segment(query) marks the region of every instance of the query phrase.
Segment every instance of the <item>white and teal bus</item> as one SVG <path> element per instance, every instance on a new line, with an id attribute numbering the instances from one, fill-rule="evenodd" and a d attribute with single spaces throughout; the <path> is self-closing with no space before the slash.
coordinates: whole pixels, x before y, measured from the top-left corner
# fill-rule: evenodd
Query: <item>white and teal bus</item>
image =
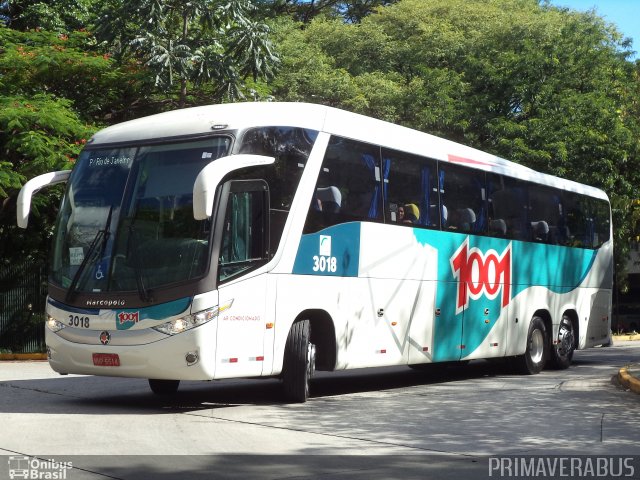
<path id="1" fill-rule="evenodd" d="M 547 364 L 567 368 L 575 350 L 609 343 L 613 261 L 610 207 L 604 191 L 548 175 L 462 145 L 410 129 L 325 106 L 291 103 L 244 103 L 200 107 L 164 113 L 112 126 L 93 135 L 71 170 L 35 177 L 22 188 L 18 203 L 18 224 L 26 228 L 32 193 L 49 184 L 67 182 L 53 237 L 47 306 L 46 341 L 50 365 L 56 372 L 146 378 L 155 393 L 175 393 L 181 380 L 206 380 L 245 377 L 281 377 L 288 400 L 306 401 L 313 371 L 514 357 L 524 373 L 536 374 Z"/>

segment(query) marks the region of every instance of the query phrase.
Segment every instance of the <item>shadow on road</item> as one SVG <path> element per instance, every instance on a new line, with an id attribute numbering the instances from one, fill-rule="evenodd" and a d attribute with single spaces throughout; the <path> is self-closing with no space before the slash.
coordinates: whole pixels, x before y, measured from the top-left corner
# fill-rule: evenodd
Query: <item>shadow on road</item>
<path id="1" fill-rule="evenodd" d="M 243 405 L 276 405 L 284 403 L 280 381 L 276 379 L 254 379 L 205 382 L 182 382 L 180 389 L 176 395 L 160 396 L 152 394 L 145 379 L 80 376 L 65 376 L 57 378 L 0 381 L 0 413 L 103 414 L 109 413 L 147 415 L 227 408 Z M 312 400 L 357 393 L 387 391 L 392 392 L 419 386 L 438 385 L 450 385 L 466 389 L 463 381 L 472 380 L 481 386 L 484 379 L 493 379 L 497 377 L 512 378 L 516 376 L 510 361 L 481 361 L 464 364 L 443 365 L 438 364 L 419 370 L 402 367 L 364 369 L 336 372 L 318 372 L 312 383 Z M 610 358 L 592 354 L 595 350 L 580 353 L 571 369 L 562 372 L 563 378 L 570 379 L 580 374 L 581 367 L 594 367 L 610 368 Z M 543 371 L 542 375 L 554 374 Z M 523 377 L 523 382 L 532 380 Z"/>

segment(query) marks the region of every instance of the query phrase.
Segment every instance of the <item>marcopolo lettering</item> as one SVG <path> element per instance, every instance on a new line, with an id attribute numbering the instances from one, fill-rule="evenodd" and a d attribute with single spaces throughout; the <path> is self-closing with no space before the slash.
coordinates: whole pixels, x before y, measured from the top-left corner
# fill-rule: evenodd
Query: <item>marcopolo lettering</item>
<path id="1" fill-rule="evenodd" d="M 98 300 L 86 300 L 86 306 L 91 307 L 115 307 L 113 306 L 121 307 L 126 305 L 126 301 L 121 299 L 102 299 Z"/>

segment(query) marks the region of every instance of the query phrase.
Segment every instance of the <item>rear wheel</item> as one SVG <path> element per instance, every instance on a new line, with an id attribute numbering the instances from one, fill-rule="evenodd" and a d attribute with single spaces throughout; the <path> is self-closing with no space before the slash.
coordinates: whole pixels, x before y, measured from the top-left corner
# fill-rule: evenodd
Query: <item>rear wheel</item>
<path id="1" fill-rule="evenodd" d="M 575 347 L 575 338 L 573 324 L 568 316 L 563 316 L 559 328 L 557 340 L 556 344 L 551 346 L 551 358 L 553 366 L 558 369 L 565 369 L 569 367 L 571 363 Z"/>
<path id="2" fill-rule="evenodd" d="M 530 375 L 537 374 L 543 369 L 546 363 L 548 354 L 548 340 L 546 328 L 542 319 L 535 315 L 530 322 L 527 339 L 527 345 L 525 353 L 518 358 L 519 362 L 519 366 L 522 373 Z"/>
<path id="3" fill-rule="evenodd" d="M 161 395 L 173 394 L 177 392 L 179 386 L 180 380 L 167 380 L 149 379 L 149 385 L 153 393 Z"/>
<path id="4" fill-rule="evenodd" d="M 284 360 L 282 376 L 285 397 L 290 401 L 302 403 L 308 399 L 310 390 L 309 384 L 315 370 L 315 346 L 310 341 L 310 324 L 309 320 L 301 320 L 293 324 L 289 333 L 285 347 Z"/>

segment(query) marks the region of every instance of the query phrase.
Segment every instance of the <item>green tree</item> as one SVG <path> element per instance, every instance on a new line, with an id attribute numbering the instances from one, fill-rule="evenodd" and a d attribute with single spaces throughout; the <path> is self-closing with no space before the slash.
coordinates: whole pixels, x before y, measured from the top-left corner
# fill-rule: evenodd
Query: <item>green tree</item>
<path id="1" fill-rule="evenodd" d="M 318 16 L 327 16 L 340 18 L 349 23 L 356 23 L 375 11 L 379 8 L 396 3 L 399 0 L 255 0 L 259 8 L 263 15 L 270 17 L 276 17 L 284 15 L 289 16 L 298 21 L 308 23 Z"/>
<path id="2" fill-rule="evenodd" d="M 33 257 L 44 259 L 55 213 L 55 206 L 59 201 L 60 189 L 45 191 L 34 197 L 34 215 L 32 215 L 32 226 L 27 233 L 17 228 L 15 202 L 17 191 L 25 180 L 49 171 L 70 168 L 84 142 L 92 134 L 92 129 L 79 119 L 72 109 L 68 100 L 54 98 L 50 95 L 43 94 L 30 97 L 18 96 L 0 96 L 0 197 L 2 201 L 0 209 L 0 257 L 4 263 L 11 263 L 13 259 L 22 259 Z"/>
<path id="3" fill-rule="evenodd" d="M 97 50 L 92 36 L 86 32 L 58 33 L 41 30 L 24 32 L 9 28 L 0 28 L 0 256 L 2 263 L 13 263 L 16 259 L 35 258 L 44 261 L 52 226 L 61 192 L 60 188 L 44 190 L 34 198 L 34 213 L 31 218 L 31 226 L 26 233 L 16 227 L 15 202 L 19 189 L 26 180 L 43 173 L 71 167 L 84 143 L 104 121 L 126 117 L 124 105 L 139 97 L 136 91 L 139 83 L 137 70 L 131 73 L 115 67 L 112 59 Z"/>
<path id="4" fill-rule="evenodd" d="M 144 0 L 140 2 L 130 2 L 123 0 L 112 0 L 105 5 L 96 30 L 98 38 L 106 42 L 114 51 L 118 59 L 125 60 L 131 55 L 142 60 L 155 77 L 155 84 L 165 92 L 170 92 L 175 86 L 179 86 L 179 107 L 186 106 L 189 83 L 195 85 L 211 84 L 215 86 L 213 97 L 219 100 L 224 94 L 230 99 L 242 98 L 244 81 L 248 78 L 255 80 L 271 77 L 277 58 L 271 49 L 268 26 L 251 18 L 252 4 L 247 0 L 195 0 L 188 2 L 176 0 Z"/>
<path id="5" fill-rule="evenodd" d="M 45 2 L 37 0 L 6 0 L 0 3 L 0 8 L 4 5 L 5 14 L 8 18 L 8 25 L 17 30 L 25 31 L 39 29 L 55 32 L 68 32 L 86 27 L 89 20 L 95 4 L 95 0 L 49 0 Z"/>

